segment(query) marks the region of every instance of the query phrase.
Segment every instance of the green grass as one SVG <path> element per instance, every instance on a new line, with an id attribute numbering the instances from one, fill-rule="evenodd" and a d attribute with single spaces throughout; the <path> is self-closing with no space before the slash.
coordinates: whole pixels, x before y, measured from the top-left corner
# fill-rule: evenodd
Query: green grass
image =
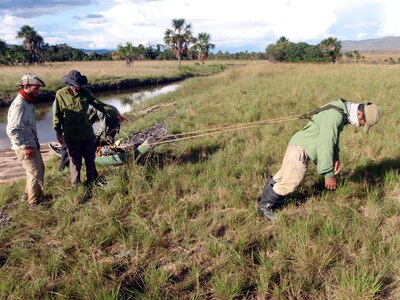
<path id="1" fill-rule="evenodd" d="M 79 201 L 83 188 L 73 192 L 69 185 L 69 173 L 58 173 L 56 158 L 46 163 L 45 190 L 53 198 L 51 208 L 31 211 L 18 200 L 23 188 L 23 181 L 0 186 L 0 209 L 11 219 L 0 226 L 0 295 L 12 299 L 42 298 L 125 299 L 396 299 L 400 297 L 400 233 L 400 194 L 398 116 L 400 109 L 398 80 L 400 69 L 390 66 L 368 65 L 281 65 L 260 63 L 224 71 L 217 75 L 186 80 L 177 91 L 134 107 L 134 111 L 155 103 L 176 102 L 176 105 L 139 118 L 133 117 L 123 128 L 121 136 L 149 127 L 158 121 L 166 119 L 168 131 L 176 133 L 300 114 L 340 97 L 353 102 L 373 101 L 381 107 L 383 120 L 366 135 L 359 129 L 347 125 L 340 138 L 342 170 L 337 191 L 330 192 L 323 189 L 323 179 L 317 175 L 315 166 L 311 164 L 306 178 L 279 213 L 277 222 L 267 222 L 257 214 L 257 202 L 267 177 L 277 171 L 291 135 L 304 125 L 306 121 L 291 121 L 159 146 L 143 162 L 98 169 L 104 181 L 93 190 L 93 198 L 84 204 Z"/>

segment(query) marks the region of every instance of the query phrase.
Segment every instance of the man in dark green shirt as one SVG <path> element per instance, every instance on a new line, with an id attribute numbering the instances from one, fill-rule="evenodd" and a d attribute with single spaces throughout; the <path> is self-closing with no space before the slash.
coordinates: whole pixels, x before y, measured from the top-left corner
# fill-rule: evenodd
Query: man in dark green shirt
<path id="1" fill-rule="evenodd" d="M 85 161 L 87 178 L 87 184 L 93 183 L 97 176 L 97 171 L 95 165 L 95 136 L 92 125 L 89 120 L 87 112 L 90 105 L 102 112 L 113 118 L 117 118 L 121 122 L 126 120 L 123 116 L 118 114 L 115 110 L 106 104 L 96 99 L 88 89 L 82 88 L 86 83 L 85 78 L 80 72 L 72 69 L 61 81 L 68 86 L 57 91 L 55 98 L 53 117 L 53 127 L 56 133 L 58 142 L 61 144 L 64 140 L 67 146 L 70 159 L 71 185 L 76 186 L 80 181 L 80 172 L 82 164 L 82 157 Z"/>
<path id="2" fill-rule="evenodd" d="M 312 160 L 317 166 L 317 172 L 325 177 L 325 188 L 332 190 L 336 190 L 336 179 L 335 175 L 339 173 L 340 169 L 339 150 L 339 139 L 340 133 L 346 124 L 350 124 L 357 127 L 363 125 L 365 133 L 368 133 L 370 127 L 376 124 L 380 118 L 380 109 L 374 104 L 370 103 L 360 104 L 352 103 L 342 99 L 330 102 L 328 105 L 319 109 L 311 118 L 310 122 L 301 130 L 294 134 L 290 141 L 280 169 L 274 176 L 268 179 L 259 204 L 259 211 L 266 219 L 271 220 L 274 218 L 274 210 L 284 204 L 285 196 L 294 191 L 305 177 L 309 160 Z"/>

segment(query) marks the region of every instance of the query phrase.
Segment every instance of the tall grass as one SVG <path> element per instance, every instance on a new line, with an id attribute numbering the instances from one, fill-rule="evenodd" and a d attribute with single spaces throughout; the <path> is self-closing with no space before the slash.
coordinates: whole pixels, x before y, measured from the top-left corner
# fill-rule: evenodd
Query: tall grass
<path id="1" fill-rule="evenodd" d="M 159 102 L 177 102 L 176 106 L 136 119 L 123 127 L 122 135 L 149 127 L 155 122 L 166 119 L 169 132 L 178 133 L 225 125 L 262 120 L 304 113 L 329 101 L 342 97 L 353 102 L 375 101 L 382 109 L 382 120 L 365 136 L 360 129 L 348 126 L 341 135 L 342 172 L 336 192 L 325 191 L 314 166 L 310 165 L 307 177 L 278 215 L 278 221 L 268 222 L 257 215 L 256 206 L 267 176 L 278 170 L 289 139 L 306 121 L 294 121 L 201 138 L 158 147 L 142 161 L 118 167 L 99 168 L 103 180 L 94 188 L 92 200 L 82 204 L 79 200 L 83 190 L 74 191 L 69 188 L 68 173 L 58 173 L 56 158 L 46 163 L 46 193 L 53 198 L 51 207 L 30 211 L 18 201 L 24 181 L 0 186 L 0 210 L 10 219 L 0 225 L 0 294 L 7 298 L 172 299 L 395 299 L 400 297 L 399 258 L 400 193 L 398 125 L 400 87 L 397 83 L 400 70 L 395 67 L 374 65 L 287 65 L 260 63 L 229 70 L 217 75 L 186 80 L 175 93 L 161 96 L 150 103 L 136 105 L 135 110 Z"/>

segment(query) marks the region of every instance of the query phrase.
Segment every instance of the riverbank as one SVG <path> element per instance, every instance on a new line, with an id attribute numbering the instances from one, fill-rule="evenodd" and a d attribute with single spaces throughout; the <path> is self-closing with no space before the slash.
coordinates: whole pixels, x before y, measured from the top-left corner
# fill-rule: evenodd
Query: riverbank
<path id="1" fill-rule="evenodd" d="M 22 164 L 17 158 L 14 150 L 8 149 L 0 149 L 0 165 L 2 166 L 0 169 L 0 184 L 14 181 L 25 176 L 25 171 L 22 166 Z M 41 144 L 41 153 L 44 161 L 47 161 L 53 154 L 53 153 L 47 144 Z"/>
<path id="2" fill-rule="evenodd" d="M 138 87 L 142 87 L 161 84 L 166 84 L 180 81 L 195 76 L 194 74 L 183 74 L 180 76 L 157 78 L 150 78 L 138 79 L 140 78 L 125 79 L 113 81 L 107 81 L 99 83 L 96 82 L 87 86 L 94 93 L 98 92 L 113 91 Z M 42 90 L 36 99 L 36 103 L 41 103 L 53 101 L 55 97 L 56 90 Z M 4 107 L 9 106 L 15 97 L 15 93 L 11 95 L 4 96 L 4 99 L 0 99 L 0 107 Z"/>
<path id="3" fill-rule="evenodd" d="M 54 64 L 54 63 L 41 67 L 36 66 L 20 67 L 11 67 L 3 68 L 0 78 L 0 107 L 9 106 L 15 97 L 17 89 L 15 85 L 23 73 L 34 73 L 43 79 L 46 83 L 46 87 L 42 89 L 40 94 L 36 100 L 37 103 L 53 101 L 57 89 L 64 87 L 60 79 L 72 69 L 78 70 L 89 78 L 89 89 L 93 92 L 116 91 L 125 89 L 153 85 L 170 83 L 183 80 L 191 77 L 211 75 L 222 71 L 226 68 L 227 64 L 210 64 L 202 66 L 197 63 L 183 64 L 179 69 L 175 61 L 172 66 L 171 62 L 137 62 L 135 66 L 131 68 L 123 67 L 120 62 L 76 62 L 74 63 Z"/>

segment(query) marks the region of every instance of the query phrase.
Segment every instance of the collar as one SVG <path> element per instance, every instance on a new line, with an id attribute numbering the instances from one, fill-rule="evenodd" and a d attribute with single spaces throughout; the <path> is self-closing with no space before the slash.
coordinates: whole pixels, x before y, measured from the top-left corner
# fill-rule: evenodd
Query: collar
<path id="1" fill-rule="evenodd" d="M 23 98 L 25 101 L 31 104 L 33 104 L 33 100 L 31 96 L 26 93 L 23 89 L 20 89 L 19 93 Z"/>
<path id="2" fill-rule="evenodd" d="M 357 127 L 359 127 L 359 121 L 357 113 L 358 111 L 358 104 L 349 102 L 346 102 L 346 106 L 348 113 L 349 118 L 349 123 L 354 126 Z"/>

